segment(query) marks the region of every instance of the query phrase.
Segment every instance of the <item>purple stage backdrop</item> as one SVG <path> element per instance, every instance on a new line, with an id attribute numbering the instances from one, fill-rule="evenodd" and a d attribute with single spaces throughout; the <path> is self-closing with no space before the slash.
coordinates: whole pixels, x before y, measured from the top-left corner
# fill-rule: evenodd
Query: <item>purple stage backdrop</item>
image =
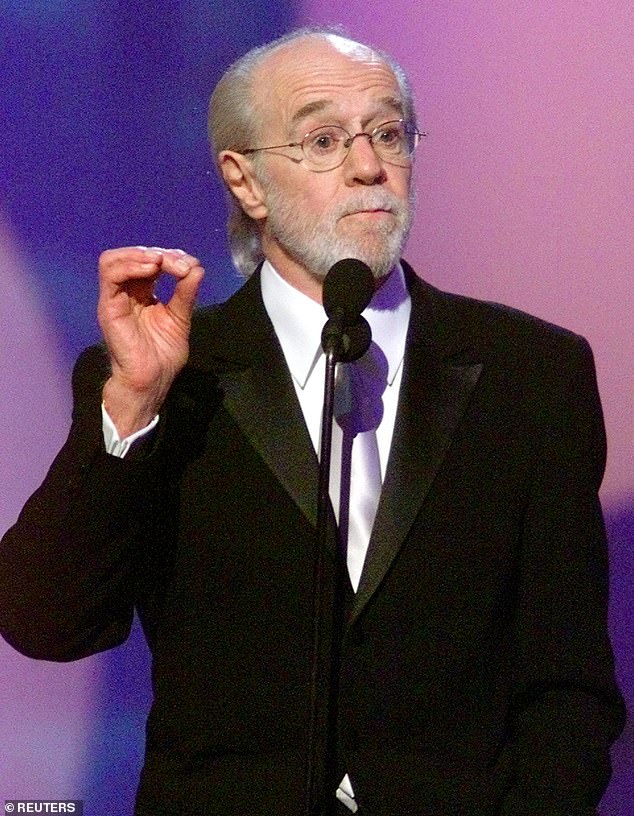
<path id="1" fill-rule="evenodd" d="M 634 352 L 634 299 L 630 273 L 634 266 L 634 12 L 631 0 L 590 3 L 568 0 L 389 3 L 384 9 L 360 0 L 276 3 L 274 8 L 233 0 L 191 0 L 185 3 L 100 0 L 45 3 L 5 0 L 0 11 L 0 93 L 2 117 L 0 176 L 0 534 L 13 522 L 23 502 L 42 478 L 67 429 L 70 407 L 68 382 L 73 359 L 82 347 L 98 338 L 95 316 L 97 254 L 105 247 L 135 243 L 181 246 L 202 258 L 208 271 L 203 300 L 222 300 L 239 285 L 224 244 L 224 197 L 205 143 L 206 98 L 223 67 L 243 51 L 300 23 L 342 23 L 351 33 L 395 54 L 412 77 L 421 126 L 430 133 L 417 161 L 418 218 L 405 255 L 422 275 L 442 288 L 511 304 L 586 335 L 594 348 L 610 446 L 603 496 L 611 543 L 612 585 L 611 623 L 621 683 L 630 705 L 634 702 L 633 614 L 634 584 Z M 0 799 L 84 799 L 87 816 L 130 816 L 143 748 L 143 725 L 149 702 L 148 657 L 137 628 L 128 642 L 112 652 L 72 664 L 35 663 L 0 643 Z M 614 750 L 615 776 L 602 804 L 601 816 L 630 816 L 634 811 L 634 735 L 630 724 Z"/>

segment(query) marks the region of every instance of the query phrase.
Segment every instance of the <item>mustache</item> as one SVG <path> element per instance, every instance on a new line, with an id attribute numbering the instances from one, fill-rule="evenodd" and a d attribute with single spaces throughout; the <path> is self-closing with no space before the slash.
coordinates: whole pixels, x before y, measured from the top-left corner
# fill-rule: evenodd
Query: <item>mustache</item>
<path id="1" fill-rule="evenodd" d="M 331 213 L 331 217 L 336 220 L 340 218 L 360 211 L 375 210 L 384 210 L 392 213 L 395 215 L 400 215 L 405 212 L 405 203 L 400 199 L 386 190 L 377 189 L 373 190 L 368 190 L 358 191 L 353 194 L 345 201 L 340 203 Z"/>

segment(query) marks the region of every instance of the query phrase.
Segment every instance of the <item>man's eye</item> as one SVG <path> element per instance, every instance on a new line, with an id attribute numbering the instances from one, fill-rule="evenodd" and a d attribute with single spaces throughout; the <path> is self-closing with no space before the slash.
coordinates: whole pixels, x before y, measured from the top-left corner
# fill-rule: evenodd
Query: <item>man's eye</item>
<path id="1" fill-rule="evenodd" d="M 396 127 L 391 127 L 378 131 L 375 135 L 374 140 L 375 142 L 387 147 L 392 146 L 398 146 L 400 143 L 402 138 L 402 134 L 400 129 Z"/>
<path id="2" fill-rule="evenodd" d="M 321 133 L 316 135 L 310 140 L 309 145 L 310 149 L 316 152 L 322 153 L 329 152 L 336 149 L 339 140 L 337 138 L 333 133 Z"/>

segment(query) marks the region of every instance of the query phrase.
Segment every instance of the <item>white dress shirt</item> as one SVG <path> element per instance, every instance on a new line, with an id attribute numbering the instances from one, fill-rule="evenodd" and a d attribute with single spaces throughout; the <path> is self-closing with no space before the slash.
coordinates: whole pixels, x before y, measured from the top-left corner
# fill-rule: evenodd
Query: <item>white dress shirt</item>
<path id="1" fill-rule="evenodd" d="M 261 282 L 264 304 L 282 348 L 315 451 L 319 454 L 325 371 L 325 356 L 321 347 L 321 332 L 327 318 L 323 306 L 300 292 L 288 283 L 265 260 L 261 273 Z M 411 301 L 406 287 L 402 269 L 399 264 L 373 297 L 371 303 L 363 313 L 371 328 L 373 341 L 380 347 L 388 362 L 387 387 L 383 395 L 383 417 L 377 432 L 382 478 L 384 478 L 393 434 L 411 306 Z"/>

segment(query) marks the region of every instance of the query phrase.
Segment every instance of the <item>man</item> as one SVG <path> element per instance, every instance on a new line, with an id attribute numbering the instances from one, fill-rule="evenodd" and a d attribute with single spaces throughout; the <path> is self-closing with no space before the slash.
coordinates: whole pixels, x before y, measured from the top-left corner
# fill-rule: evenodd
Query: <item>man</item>
<path id="1" fill-rule="evenodd" d="M 374 342 L 356 368 L 340 366 L 353 379 L 375 369 L 383 375 L 378 406 L 363 398 L 373 419 L 350 433 L 338 418 L 342 477 L 331 493 L 349 568 L 337 701 L 336 780 L 318 793 L 322 807 L 371 816 L 589 816 L 609 779 L 609 747 L 623 725 L 606 628 L 606 550 L 597 492 L 604 465 L 605 441 L 590 351 L 582 338 L 512 310 L 442 293 L 421 281 L 398 258 L 409 227 L 412 154 L 419 137 L 406 78 L 385 55 L 330 32 L 301 31 L 247 55 L 227 72 L 211 98 L 211 140 L 233 205 L 230 226 L 236 259 L 254 275 L 223 307 L 191 314 L 202 271 L 198 260 L 179 250 L 135 247 L 107 251 L 101 256 L 99 315 L 107 350 L 89 349 L 74 372 L 75 407 L 71 434 L 46 479 L 3 542 L 0 559 L 1 626 L 4 636 L 25 654 L 56 660 L 76 659 L 123 642 L 136 607 L 152 652 L 154 696 L 136 813 L 289 816 L 303 812 L 312 638 L 311 590 L 316 542 L 317 459 L 324 363 L 320 348 L 322 282 L 334 261 L 355 256 L 371 266 L 376 291 L 367 314 Z M 379 505 L 369 508 L 371 535 L 356 537 L 355 458 L 361 440 L 373 441 L 382 483 Z M 163 272 L 176 280 L 169 303 L 157 302 L 152 286 Z M 325 566 L 326 585 L 333 582 L 335 522 Z"/>

